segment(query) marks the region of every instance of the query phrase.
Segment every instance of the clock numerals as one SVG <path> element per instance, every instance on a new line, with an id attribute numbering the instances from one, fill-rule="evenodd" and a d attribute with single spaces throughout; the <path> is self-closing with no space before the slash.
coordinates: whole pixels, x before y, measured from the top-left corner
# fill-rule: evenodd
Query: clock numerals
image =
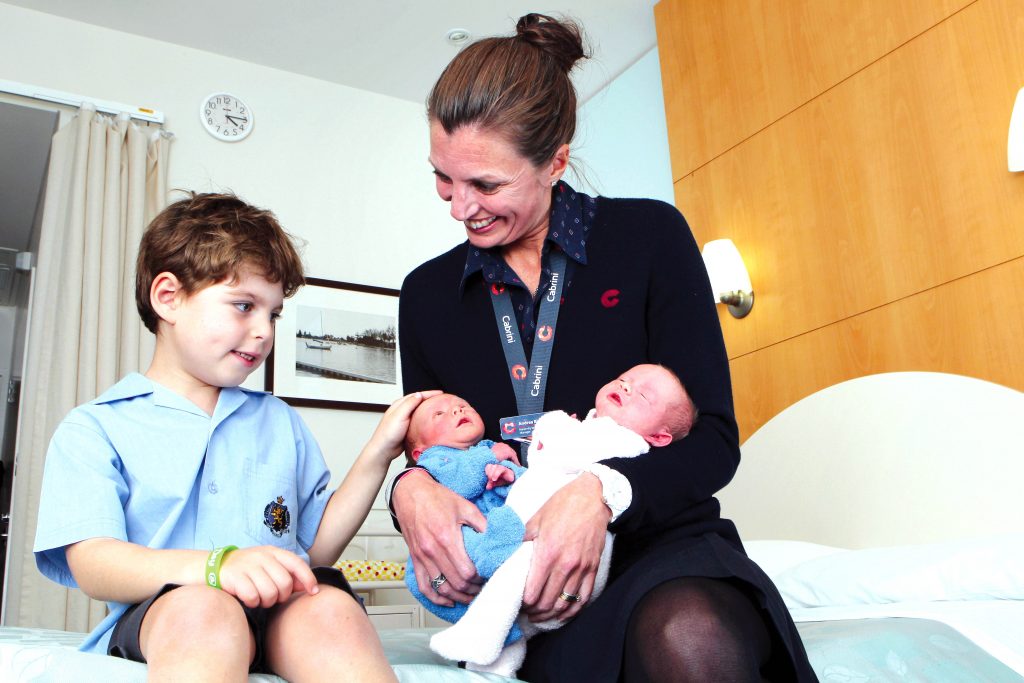
<path id="1" fill-rule="evenodd" d="M 251 130 L 252 122 L 252 115 L 247 106 L 237 98 L 228 94 L 220 93 L 212 95 L 205 99 L 200 109 L 200 119 L 206 129 L 215 137 L 224 141 L 237 141 L 246 137 Z"/>

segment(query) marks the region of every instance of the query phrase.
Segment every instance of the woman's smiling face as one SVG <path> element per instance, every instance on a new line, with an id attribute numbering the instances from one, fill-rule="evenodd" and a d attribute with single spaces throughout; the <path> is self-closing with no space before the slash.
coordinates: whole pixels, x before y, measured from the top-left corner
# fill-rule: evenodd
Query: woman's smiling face
<path id="1" fill-rule="evenodd" d="M 451 204 L 451 216 L 464 223 L 470 243 L 479 248 L 501 247 L 513 244 L 527 237 L 546 236 L 551 202 L 551 186 L 561 175 L 568 157 L 568 145 L 564 146 L 550 163 L 540 168 L 535 167 L 498 133 L 471 125 L 462 126 L 449 135 L 438 122 L 433 121 L 430 128 L 430 162 L 434 169 L 437 191 L 440 197 Z"/>

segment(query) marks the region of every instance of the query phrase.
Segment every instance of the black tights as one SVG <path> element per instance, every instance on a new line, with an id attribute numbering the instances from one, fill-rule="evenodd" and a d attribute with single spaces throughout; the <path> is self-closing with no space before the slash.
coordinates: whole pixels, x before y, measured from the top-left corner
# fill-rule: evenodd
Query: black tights
<path id="1" fill-rule="evenodd" d="M 727 581 L 696 577 L 673 579 L 651 590 L 635 607 L 627 628 L 623 667 L 623 680 L 627 683 L 670 681 L 676 683 L 693 682 L 758 682 L 764 680 L 762 672 L 771 652 L 771 637 L 761 615 L 751 601 L 739 588 Z"/>

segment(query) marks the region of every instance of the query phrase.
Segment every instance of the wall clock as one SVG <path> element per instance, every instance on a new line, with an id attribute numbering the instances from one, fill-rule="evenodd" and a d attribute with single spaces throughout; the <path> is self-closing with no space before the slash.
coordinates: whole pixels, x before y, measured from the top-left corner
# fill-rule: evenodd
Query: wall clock
<path id="1" fill-rule="evenodd" d="M 253 112 L 242 100 L 235 96 L 224 92 L 215 92 L 204 98 L 199 111 L 200 119 L 204 127 L 213 137 L 226 142 L 236 142 L 242 140 L 251 132 L 253 125 Z"/>

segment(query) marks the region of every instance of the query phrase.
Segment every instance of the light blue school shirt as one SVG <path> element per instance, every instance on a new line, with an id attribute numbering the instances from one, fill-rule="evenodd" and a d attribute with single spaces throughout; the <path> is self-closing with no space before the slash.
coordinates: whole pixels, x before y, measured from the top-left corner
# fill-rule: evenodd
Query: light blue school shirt
<path id="1" fill-rule="evenodd" d="M 238 388 L 222 388 L 212 417 L 181 396 L 135 372 L 127 376 L 96 399 L 72 410 L 57 428 L 47 451 L 34 550 L 37 566 L 45 576 L 66 586 L 77 587 L 66 562 L 65 546 L 94 537 L 109 537 L 157 549 L 211 549 L 227 545 L 242 547 L 271 544 L 292 551 L 308 562 L 307 549 L 312 545 L 331 492 L 326 489 L 330 475 L 317 443 L 297 413 L 280 399 L 264 393 Z M 81 649 L 105 654 L 113 626 L 129 605 L 109 602 L 110 613 L 86 640 Z"/>

